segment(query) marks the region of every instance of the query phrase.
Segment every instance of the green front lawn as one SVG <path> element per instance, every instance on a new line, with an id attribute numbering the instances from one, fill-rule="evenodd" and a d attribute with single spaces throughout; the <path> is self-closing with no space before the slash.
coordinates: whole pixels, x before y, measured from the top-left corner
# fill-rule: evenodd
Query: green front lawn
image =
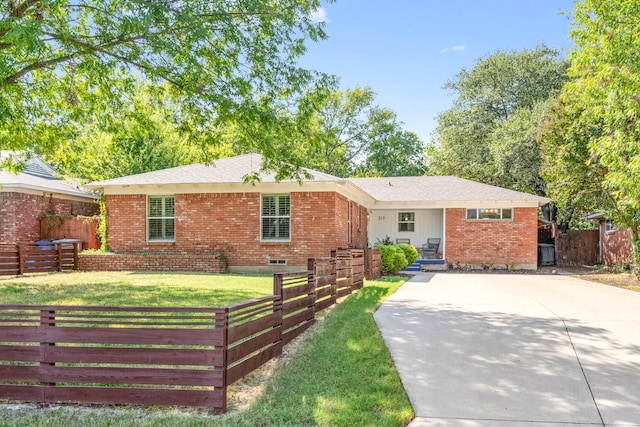
<path id="1" fill-rule="evenodd" d="M 380 303 L 405 281 L 401 278 L 385 278 L 381 280 L 366 283 L 365 287 L 336 306 L 314 327 L 303 341 L 294 341 L 286 358 L 281 360 L 272 376 L 256 374 L 258 381 L 264 382 L 264 391 L 247 409 L 235 410 L 232 402 L 230 413 L 220 416 L 209 415 L 201 409 L 189 408 L 65 405 L 41 408 L 31 405 L 21 408 L 0 404 L 1 426 L 154 426 L 353 426 L 405 426 L 413 416 L 412 409 L 388 352 L 373 320 L 372 313 Z M 0 278 L 0 301 L 5 304 L 141 305 L 166 306 L 220 306 L 272 293 L 272 276 L 144 273 L 73 273 L 26 276 L 19 278 Z"/>
<path id="2" fill-rule="evenodd" d="M 220 275 L 189 273 L 85 272 L 67 272 L 61 273 L 31 275 L 15 278 L 0 277 L 0 303 L 5 304 L 135 306 L 196 306 L 219 307 L 246 300 L 273 294 L 273 276 Z"/>

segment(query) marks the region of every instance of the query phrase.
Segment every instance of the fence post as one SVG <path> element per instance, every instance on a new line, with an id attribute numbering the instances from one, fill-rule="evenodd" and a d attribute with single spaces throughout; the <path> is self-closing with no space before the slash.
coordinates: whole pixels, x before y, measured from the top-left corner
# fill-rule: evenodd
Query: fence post
<path id="1" fill-rule="evenodd" d="M 82 242 L 74 242 L 73 245 L 73 270 L 78 270 L 78 264 L 79 260 L 78 258 L 79 248 L 81 244 L 82 246 Z"/>
<path id="2" fill-rule="evenodd" d="M 62 243 L 55 243 L 57 252 L 57 271 L 62 271 L 63 264 L 62 263 Z"/>
<path id="3" fill-rule="evenodd" d="M 18 273 L 19 275 L 23 275 L 24 273 L 24 263 L 22 251 L 22 245 L 18 244 L 17 246 L 18 250 Z"/>
<path id="4" fill-rule="evenodd" d="M 318 298 L 317 293 L 317 286 L 315 270 L 314 271 L 315 259 L 308 259 L 307 278 L 307 282 L 311 287 L 313 295 L 313 316 L 315 322 L 316 314 L 316 303 Z"/>
<path id="5" fill-rule="evenodd" d="M 224 307 L 222 312 L 216 312 L 215 316 L 216 320 L 215 322 L 216 328 L 219 327 L 223 328 L 222 341 L 222 359 L 221 363 L 222 377 L 222 407 L 213 409 L 215 414 L 222 414 L 226 412 L 227 408 L 227 390 L 228 386 L 227 382 L 228 358 L 227 354 L 228 350 L 229 309 L 228 307 Z"/>
<path id="6" fill-rule="evenodd" d="M 55 310 L 40 309 L 40 327 L 44 341 L 39 343 L 42 349 L 42 356 L 40 364 L 42 367 L 42 371 L 40 375 L 40 386 L 55 386 L 56 384 L 52 382 L 41 381 L 51 374 L 49 367 L 55 366 L 55 362 L 49 362 L 49 353 L 46 348 L 55 346 L 55 342 L 50 342 L 49 334 L 48 332 L 50 328 L 55 327 Z M 42 395 L 43 396 L 42 403 L 48 403 L 48 394 L 45 389 Z"/>
<path id="7" fill-rule="evenodd" d="M 332 261 L 330 261 L 331 279 L 331 295 L 334 305 L 337 300 L 337 259 L 335 251 L 332 251 L 332 256 L 331 254 Z"/>
<path id="8" fill-rule="evenodd" d="M 316 263 L 315 259 L 309 257 L 307 265 L 308 280 L 313 283 L 313 288 L 314 298 L 313 302 L 314 308 L 314 319 L 315 317 L 315 305 L 317 301 L 317 282 L 316 278 L 317 274 Z"/>

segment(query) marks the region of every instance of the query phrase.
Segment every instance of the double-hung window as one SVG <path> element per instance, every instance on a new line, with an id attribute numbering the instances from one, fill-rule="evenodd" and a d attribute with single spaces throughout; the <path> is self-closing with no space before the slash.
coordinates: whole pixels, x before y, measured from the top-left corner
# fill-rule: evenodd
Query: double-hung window
<path id="1" fill-rule="evenodd" d="M 290 195 L 286 194 L 278 195 L 262 195 L 261 218 L 261 240 L 267 240 L 286 241 L 290 240 Z"/>
<path id="2" fill-rule="evenodd" d="M 149 196 L 147 206 L 147 237 L 148 241 L 175 241 L 175 200 L 174 196 Z"/>
<path id="3" fill-rule="evenodd" d="M 399 212 L 398 215 L 398 231 L 401 232 L 415 232 L 415 212 Z"/>

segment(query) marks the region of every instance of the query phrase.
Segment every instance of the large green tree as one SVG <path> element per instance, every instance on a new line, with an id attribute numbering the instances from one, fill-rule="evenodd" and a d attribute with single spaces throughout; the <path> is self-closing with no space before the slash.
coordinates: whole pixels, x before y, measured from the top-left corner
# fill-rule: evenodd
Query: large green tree
<path id="1" fill-rule="evenodd" d="M 344 177 L 357 175 L 362 176 L 379 176 L 422 175 L 424 171 L 424 146 L 415 133 L 407 131 L 395 112 L 389 108 L 378 106 L 375 102 L 375 94 L 371 88 L 357 88 L 344 90 L 335 90 L 328 95 L 314 95 L 318 100 L 314 105 L 315 110 L 308 118 L 305 131 L 310 137 L 307 142 L 301 145 L 307 149 L 301 151 L 307 159 L 307 166 L 328 173 Z"/>
<path id="2" fill-rule="evenodd" d="M 434 137 L 428 148 L 429 174 L 453 175 L 486 183 L 544 195 L 544 181 L 539 177 L 540 153 L 535 131 L 541 119 L 545 102 L 557 95 L 566 79 L 566 62 L 557 51 L 542 45 L 532 50 L 514 51 L 498 51 L 478 60 L 472 69 L 464 69 L 445 85 L 456 97 L 451 108 L 440 114 Z"/>
<path id="3" fill-rule="evenodd" d="M 595 199 L 584 195 L 597 193 L 597 200 L 606 201 L 601 207 L 608 210 L 619 225 L 630 230 L 636 266 L 640 264 L 640 93 L 640 2 L 621 0 L 584 0 L 575 4 L 573 28 L 571 32 L 575 47 L 570 56 L 571 64 L 569 71 L 572 80 L 563 88 L 558 107 L 554 110 L 544 134 L 547 156 L 547 178 L 555 183 L 554 191 L 559 199 L 567 194 L 574 195 L 573 202 L 585 201 L 578 206 L 585 210 Z M 563 162 L 555 161 L 556 153 L 563 153 Z"/>
<path id="4" fill-rule="evenodd" d="M 252 119 L 258 110 L 255 106 L 258 95 L 264 104 L 299 91 L 313 79 L 313 74 L 297 67 L 295 59 L 305 51 L 305 41 L 322 39 L 325 35 L 320 24 L 313 22 L 312 14 L 319 5 L 319 0 L 170 0 L 164 1 L 142 0 L 11 0 L 0 6 L 0 146 L 11 149 L 31 149 L 38 152 L 54 152 L 59 140 L 71 137 L 78 131 L 78 118 L 91 110 L 99 111 L 125 105 L 141 79 L 172 84 L 174 90 L 185 96 L 180 109 L 188 112 L 194 125 L 226 121 L 239 115 Z"/>
<path id="5" fill-rule="evenodd" d="M 147 84 L 139 84 L 124 107 L 106 106 L 98 113 L 91 112 L 77 118 L 78 123 L 82 123 L 69 138 L 59 138 L 55 152 L 46 158 L 57 165 L 58 171 L 65 175 L 79 178 L 86 181 L 96 181 L 172 167 L 212 159 L 226 154 L 225 150 L 229 151 L 229 146 L 222 135 L 214 128 L 205 129 L 205 132 L 194 132 L 181 108 L 181 99 L 173 94 L 168 84 L 158 86 Z M 214 143 L 210 139 L 218 139 Z"/>
<path id="6" fill-rule="evenodd" d="M 424 144 L 415 134 L 406 130 L 394 111 L 376 104 L 374 91 L 369 87 L 339 90 L 335 81 L 319 87 L 313 86 L 292 104 L 283 102 L 275 108 L 273 103 L 263 107 L 256 116 L 260 120 L 241 120 L 234 122 L 232 132 L 234 136 L 230 142 L 234 152 L 239 153 L 253 149 L 257 140 L 269 141 L 270 158 L 277 158 L 281 161 L 274 168 L 292 173 L 299 172 L 295 166 L 302 166 L 342 177 L 357 176 L 377 176 L 422 175 L 424 171 Z M 274 115 L 269 111 L 278 111 Z"/>

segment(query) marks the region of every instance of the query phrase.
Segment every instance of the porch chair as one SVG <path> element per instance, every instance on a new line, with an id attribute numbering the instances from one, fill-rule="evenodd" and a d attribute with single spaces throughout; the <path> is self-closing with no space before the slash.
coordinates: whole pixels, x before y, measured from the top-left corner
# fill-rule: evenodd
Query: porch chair
<path id="1" fill-rule="evenodd" d="M 428 238 L 427 243 L 422 245 L 421 254 L 423 259 L 434 259 L 436 258 L 441 240 L 440 238 Z"/>

